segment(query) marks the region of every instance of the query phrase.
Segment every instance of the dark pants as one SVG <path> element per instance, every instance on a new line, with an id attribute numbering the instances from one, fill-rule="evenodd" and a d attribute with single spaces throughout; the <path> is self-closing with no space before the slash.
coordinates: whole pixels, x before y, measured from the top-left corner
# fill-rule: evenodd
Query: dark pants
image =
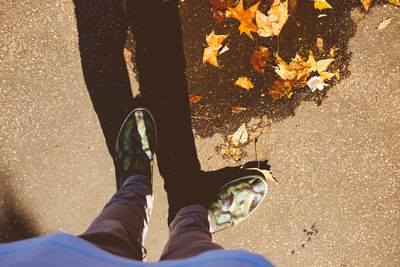
<path id="1" fill-rule="evenodd" d="M 135 175 L 128 178 L 122 187 L 112 198 L 106 205 L 101 213 L 80 237 L 113 254 L 120 256 L 137 260 L 142 260 L 145 255 L 145 251 L 143 243 L 151 213 L 153 198 L 150 180 L 142 175 Z M 212 237 L 209 229 L 208 212 L 203 206 L 197 205 L 192 205 L 183 208 L 179 211 L 169 228 L 169 239 L 162 253 L 161 260 L 184 258 L 194 256 L 206 251 L 214 249 L 221 249 L 222 247 L 212 242 Z"/>

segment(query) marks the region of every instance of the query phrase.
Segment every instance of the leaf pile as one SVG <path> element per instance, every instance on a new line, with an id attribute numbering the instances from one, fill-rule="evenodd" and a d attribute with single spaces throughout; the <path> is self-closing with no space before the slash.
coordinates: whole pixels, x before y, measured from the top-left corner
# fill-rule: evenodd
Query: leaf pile
<path id="1" fill-rule="evenodd" d="M 267 116 L 263 116 L 261 121 L 257 124 L 251 127 L 247 127 L 243 123 L 236 131 L 236 132 L 226 138 L 226 140 L 222 139 L 224 144 L 217 147 L 217 151 L 224 157 L 229 159 L 237 163 L 245 154 L 242 149 L 243 145 L 249 142 L 254 142 L 261 134 L 265 127 L 269 126 L 270 123 Z"/>

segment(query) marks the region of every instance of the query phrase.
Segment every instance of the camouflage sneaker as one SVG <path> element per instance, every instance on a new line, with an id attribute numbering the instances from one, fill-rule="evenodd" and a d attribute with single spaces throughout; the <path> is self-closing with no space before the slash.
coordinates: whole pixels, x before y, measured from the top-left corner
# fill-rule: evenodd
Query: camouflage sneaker
<path id="1" fill-rule="evenodd" d="M 117 173 L 117 190 L 119 190 L 127 178 L 135 174 L 141 174 L 147 176 L 152 182 L 152 175 L 153 161 L 156 144 L 156 127 L 154 119 L 150 111 L 144 108 L 137 108 L 129 114 L 122 125 L 117 138 L 115 152 L 116 150 L 115 158 Z"/>
<path id="2" fill-rule="evenodd" d="M 268 190 L 268 185 L 262 176 L 252 175 L 239 178 L 223 186 L 219 192 L 215 200 L 211 202 L 209 209 L 210 232 L 214 233 L 235 225 L 249 217 L 260 204 L 266 195 Z"/>

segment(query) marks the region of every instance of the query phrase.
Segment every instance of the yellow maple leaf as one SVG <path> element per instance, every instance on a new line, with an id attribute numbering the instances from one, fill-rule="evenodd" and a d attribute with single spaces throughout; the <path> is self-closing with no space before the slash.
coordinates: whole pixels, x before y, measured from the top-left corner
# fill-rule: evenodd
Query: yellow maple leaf
<path id="1" fill-rule="evenodd" d="M 315 0 L 314 3 L 314 7 L 317 9 L 321 10 L 331 8 L 333 7 L 325 0 Z"/>
<path id="2" fill-rule="evenodd" d="M 278 67 L 275 71 L 283 80 L 287 81 L 291 81 L 294 83 L 299 80 L 308 75 L 310 72 L 309 70 L 311 66 L 311 62 L 305 62 L 297 53 L 295 57 L 295 58 L 291 60 L 290 64 L 288 65 L 283 59 L 278 56 L 277 59 L 277 63 Z"/>
<path id="3" fill-rule="evenodd" d="M 269 93 L 275 100 L 284 95 L 288 95 L 292 91 L 292 87 L 300 87 L 305 86 L 305 83 L 309 76 L 313 72 L 318 72 L 322 80 L 329 80 L 336 75 L 326 71 L 329 66 L 335 59 L 325 59 L 316 61 L 311 50 L 307 61 L 305 61 L 297 54 L 291 61 L 288 65 L 283 59 L 278 56 L 277 59 L 277 68 L 275 71 L 280 77 L 270 89 Z"/>
<path id="4" fill-rule="evenodd" d="M 268 37 L 278 35 L 285 24 L 289 16 L 288 9 L 288 1 L 281 2 L 280 0 L 274 0 L 273 4 L 268 12 L 268 16 L 257 10 L 256 15 L 256 23 L 258 28 L 257 32 L 259 36 Z"/>
<path id="5" fill-rule="evenodd" d="M 235 85 L 236 85 L 248 90 L 254 87 L 254 86 L 251 82 L 247 77 L 240 77 L 240 79 L 239 77 L 235 83 Z"/>
<path id="6" fill-rule="evenodd" d="M 206 35 L 206 41 L 209 47 L 205 47 L 203 54 L 203 65 L 207 62 L 217 67 L 219 67 L 217 59 L 218 53 L 219 55 L 219 50 L 222 46 L 222 42 L 225 40 L 228 35 L 215 35 L 214 29 L 209 35 Z"/>
<path id="7" fill-rule="evenodd" d="M 239 30 L 241 35 L 243 32 L 253 39 L 251 32 L 257 32 L 257 26 L 253 23 L 253 19 L 255 16 L 259 3 L 259 2 L 248 8 L 248 9 L 244 10 L 243 5 L 243 0 L 240 0 L 239 4 L 234 8 L 227 7 L 230 13 L 230 17 L 237 18 L 240 22 Z"/>

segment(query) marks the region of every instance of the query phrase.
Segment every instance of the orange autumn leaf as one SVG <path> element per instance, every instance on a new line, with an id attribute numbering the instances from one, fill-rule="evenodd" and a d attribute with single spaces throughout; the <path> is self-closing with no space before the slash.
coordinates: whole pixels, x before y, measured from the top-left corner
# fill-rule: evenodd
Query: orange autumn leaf
<path id="1" fill-rule="evenodd" d="M 217 59 L 218 53 L 219 55 L 219 50 L 222 46 L 222 42 L 225 40 L 228 35 L 215 35 L 214 29 L 209 35 L 206 35 L 206 41 L 209 47 L 205 47 L 203 54 L 203 65 L 207 62 L 217 67 L 219 67 Z"/>
<path id="2" fill-rule="evenodd" d="M 193 94 L 189 94 L 189 100 L 190 104 L 195 103 L 201 100 L 202 98 L 202 96 L 198 96 Z"/>
<path id="3" fill-rule="evenodd" d="M 213 65 L 217 67 L 219 67 L 217 60 L 218 50 L 216 49 L 210 48 L 212 47 L 208 47 L 204 49 L 203 58 L 203 64 L 207 62 L 208 62 Z"/>
<path id="4" fill-rule="evenodd" d="M 272 60 L 272 55 L 270 51 L 265 47 L 261 46 L 258 46 L 251 55 L 250 62 L 256 71 L 263 73 L 265 72 L 265 68 L 267 64 L 267 62 L 271 62 Z"/>
<path id="5" fill-rule="evenodd" d="M 254 86 L 251 82 L 247 77 L 240 77 L 240 79 L 239 77 L 235 83 L 235 85 L 236 85 L 248 90 L 254 87 Z"/>
<path id="6" fill-rule="evenodd" d="M 368 11 L 370 6 L 371 6 L 371 4 L 373 0 L 361 0 L 362 3 L 366 11 Z"/>
<path id="7" fill-rule="evenodd" d="M 209 47 L 211 47 L 215 49 L 217 49 L 221 48 L 222 44 L 222 43 L 226 38 L 229 35 L 215 35 L 214 29 L 209 35 L 206 35 L 206 41 Z"/>
<path id="8" fill-rule="evenodd" d="M 243 32 L 253 39 L 251 32 L 257 32 L 257 27 L 253 22 L 259 3 L 260 2 L 257 3 L 245 10 L 243 8 L 243 0 L 241 0 L 235 8 L 232 8 L 228 7 L 229 13 L 230 11 L 230 16 L 239 20 L 240 24 L 239 29 L 241 35 Z"/>

